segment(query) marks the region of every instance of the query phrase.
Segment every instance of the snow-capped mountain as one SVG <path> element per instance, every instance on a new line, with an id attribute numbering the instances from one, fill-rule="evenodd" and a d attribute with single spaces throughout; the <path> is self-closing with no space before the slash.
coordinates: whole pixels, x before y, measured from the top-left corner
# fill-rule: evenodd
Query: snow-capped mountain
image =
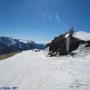
<path id="1" fill-rule="evenodd" d="M 75 36 L 74 40 L 78 41 L 79 39 L 80 43 L 80 44 L 77 49 L 72 52 L 77 53 L 77 54 L 73 55 L 75 56 L 67 55 L 59 57 L 49 57 L 47 56 L 48 52 L 48 48 L 39 52 L 35 52 L 35 50 L 24 51 L 16 55 L 5 60 L 1 60 L 0 63 L 0 89 L 5 88 L 9 88 L 11 89 L 15 88 L 17 90 L 90 90 L 90 51 L 89 36 L 87 37 L 86 33 L 84 32 L 83 31 L 81 35 L 81 32 L 74 32 L 73 37 Z M 32 46 L 34 42 L 33 41 L 27 42 L 29 41 L 18 40 L 8 39 L 12 43 L 8 43 L 8 45 L 12 46 L 13 45 L 15 46 L 17 42 L 21 42 L 25 44 L 26 46 L 28 42 L 31 46 L 31 42 L 32 42 Z M 55 39 L 55 42 L 59 41 L 57 40 L 63 40 L 63 38 L 61 39 L 61 36 Z M 4 43 L 0 44 L 1 46 L 5 46 L 6 44 L 5 40 Z M 81 41 L 84 40 L 85 44 L 82 44 Z M 87 42 L 89 45 L 89 47 L 86 47 Z M 73 46 L 77 44 L 75 42 Z M 38 46 L 37 44 L 34 45 Z M 83 36 L 85 35 L 86 37 Z M 89 35 L 89 33 L 87 34 Z M 2 41 L 3 43 L 3 40 Z M 59 44 L 60 46 L 60 43 Z"/>
<path id="2" fill-rule="evenodd" d="M 0 54 L 12 52 L 19 51 L 29 50 L 34 49 L 43 49 L 46 47 L 42 44 L 38 44 L 33 41 L 25 40 L 14 39 L 9 37 L 0 37 Z"/>

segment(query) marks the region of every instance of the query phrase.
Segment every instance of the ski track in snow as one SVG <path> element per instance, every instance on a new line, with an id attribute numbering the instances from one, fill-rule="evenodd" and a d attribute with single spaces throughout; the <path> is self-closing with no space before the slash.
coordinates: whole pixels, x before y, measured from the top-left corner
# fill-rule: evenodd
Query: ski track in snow
<path id="1" fill-rule="evenodd" d="M 7 87 L 18 87 L 17 90 L 90 90 L 90 55 L 89 55 L 82 57 L 73 57 L 69 56 L 55 57 L 47 57 L 45 53 L 45 51 L 36 52 L 32 51 L 25 51 L 10 58 L 5 60 L 0 61 L 0 87 L 4 86 Z"/>

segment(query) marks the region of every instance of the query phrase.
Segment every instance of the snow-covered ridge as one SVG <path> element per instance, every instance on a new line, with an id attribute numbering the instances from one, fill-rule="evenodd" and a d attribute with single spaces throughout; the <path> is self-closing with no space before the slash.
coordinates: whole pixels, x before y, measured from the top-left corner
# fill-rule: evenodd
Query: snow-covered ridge
<path id="1" fill-rule="evenodd" d="M 84 41 L 90 40 L 90 33 L 89 32 L 79 31 L 80 32 L 75 32 L 73 36 L 82 40 L 86 40 Z"/>
<path id="2" fill-rule="evenodd" d="M 19 39 L 19 41 L 27 44 L 28 43 L 35 43 L 35 42 L 31 40 L 27 40 Z"/>
<path id="3" fill-rule="evenodd" d="M 35 44 L 37 43 L 32 40 L 27 40 L 21 39 L 17 39 L 10 37 L 0 37 L 0 43 L 3 43 L 9 45 L 13 45 L 18 43 L 29 44 L 27 43 L 31 44 Z"/>
<path id="4" fill-rule="evenodd" d="M 0 37 L 0 43 L 2 43 L 7 44 L 5 43 L 13 45 L 19 42 L 26 43 L 24 44 L 30 43 L 34 43 L 34 41 L 30 40 L 17 39 L 10 37 Z"/>
<path id="5" fill-rule="evenodd" d="M 21 51 L 35 49 L 44 49 L 45 46 L 42 44 L 38 44 L 31 40 L 24 40 L 18 39 L 14 39 L 10 37 L 0 37 L 0 54 L 3 54 L 12 52 Z"/>

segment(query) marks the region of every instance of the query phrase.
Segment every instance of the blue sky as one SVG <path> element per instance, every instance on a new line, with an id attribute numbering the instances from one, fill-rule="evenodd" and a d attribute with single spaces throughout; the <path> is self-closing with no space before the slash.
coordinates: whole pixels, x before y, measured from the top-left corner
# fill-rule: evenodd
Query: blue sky
<path id="1" fill-rule="evenodd" d="M 51 40 L 56 36 L 65 32 L 72 27 L 73 27 L 77 30 L 85 31 L 90 32 L 90 0 L 0 0 L 0 36 L 11 36 L 15 38 L 25 39 L 37 41 L 35 42 L 47 42 Z"/>

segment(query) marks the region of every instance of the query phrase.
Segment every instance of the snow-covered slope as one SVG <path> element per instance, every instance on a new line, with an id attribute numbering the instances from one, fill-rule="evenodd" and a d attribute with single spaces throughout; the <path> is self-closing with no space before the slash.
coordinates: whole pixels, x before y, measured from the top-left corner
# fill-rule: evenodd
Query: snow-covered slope
<path id="1" fill-rule="evenodd" d="M 33 51 L 25 51 L 10 58 L 2 61 L 0 61 L 0 87 L 17 87 L 17 89 L 15 90 L 90 90 L 90 55 L 89 53 L 85 56 L 80 57 L 76 56 L 72 57 L 68 55 L 69 56 L 55 57 L 47 57 L 46 52 L 46 51 L 35 52 Z"/>
<path id="2" fill-rule="evenodd" d="M 84 41 L 90 40 L 90 33 L 85 32 L 81 31 L 77 32 L 75 32 L 73 36 L 82 40 L 86 40 Z"/>

